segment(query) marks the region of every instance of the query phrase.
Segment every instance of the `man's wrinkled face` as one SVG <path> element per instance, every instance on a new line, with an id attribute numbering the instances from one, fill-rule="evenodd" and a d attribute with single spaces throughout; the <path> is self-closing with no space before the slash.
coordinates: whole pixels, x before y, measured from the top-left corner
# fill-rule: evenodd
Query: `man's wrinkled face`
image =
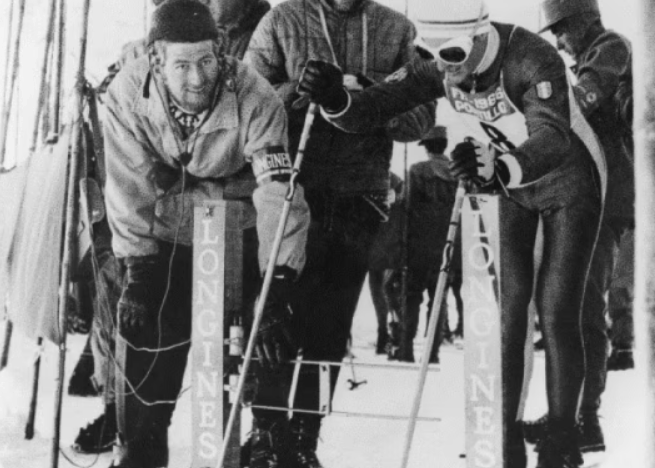
<path id="1" fill-rule="evenodd" d="M 582 51 L 582 47 L 584 31 L 580 28 L 574 28 L 571 22 L 566 19 L 552 26 L 551 31 L 555 37 L 557 49 L 565 52 L 572 57 L 578 56 Z"/>
<path id="2" fill-rule="evenodd" d="M 209 40 L 195 43 L 165 43 L 165 56 L 160 70 L 168 90 L 174 102 L 184 110 L 191 113 L 199 113 L 209 108 L 211 104 L 213 93 L 219 74 L 219 66 L 213 41 Z"/>

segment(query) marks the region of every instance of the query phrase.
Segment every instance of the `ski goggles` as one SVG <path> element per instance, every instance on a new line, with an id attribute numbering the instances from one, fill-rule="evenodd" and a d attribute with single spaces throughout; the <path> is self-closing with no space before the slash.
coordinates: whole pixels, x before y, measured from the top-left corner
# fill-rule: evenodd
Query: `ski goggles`
<path id="1" fill-rule="evenodd" d="M 484 7 L 482 7 L 476 22 L 470 34 L 466 36 L 461 36 L 455 37 L 445 42 L 438 47 L 436 51 L 437 59 L 448 65 L 460 65 L 467 61 L 473 48 L 475 35 L 476 35 L 479 29 L 485 13 Z"/>

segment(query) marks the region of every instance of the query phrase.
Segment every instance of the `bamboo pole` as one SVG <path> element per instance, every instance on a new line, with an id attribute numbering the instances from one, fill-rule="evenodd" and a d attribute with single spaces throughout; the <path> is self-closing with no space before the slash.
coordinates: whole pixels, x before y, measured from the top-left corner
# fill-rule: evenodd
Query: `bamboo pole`
<path id="1" fill-rule="evenodd" d="M 43 109 L 47 106 L 47 91 L 48 87 L 47 83 L 48 65 L 50 61 L 48 58 L 51 50 L 54 36 L 54 30 L 56 6 L 57 0 L 50 0 L 46 37 L 41 61 L 36 63 L 41 63 L 39 95 L 31 143 L 30 152 L 32 152 L 36 149 L 38 142 L 38 138 L 41 118 L 44 113 Z"/>
<path id="2" fill-rule="evenodd" d="M 25 4 L 26 0 L 18 0 L 19 2 L 16 39 L 14 43 L 12 64 L 11 68 L 12 70 L 8 85 L 6 87 L 8 94 L 4 105 L 0 127 L 0 172 L 4 165 L 6 146 L 7 134 L 13 101 L 14 89 L 19 67 L 20 57 L 20 42 L 22 33 L 22 29 L 25 10 Z"/>
<path id="3" fill-rule="evenodd" d="M 53 101 L 51 113 L 52 119 L 50 127 L 51 133 L 48 137 L 48 142 L 56 142 L 60 129 L 60 119 L 61 113 L 60 106 L 62 87 L 62 78 L 64 63 L 64 56 L 63 52 L 65 44 L 65 27 L 64 23 L 66 7 L 65 0 L 59 0 L 57 11 L 57 34 L 55 60 L 54 59 L 55 73 L 52 75 L 54 79 L 52 85 Z"/>
<path id="4" fill-rule="evenodd" d="M 643 409 L 640 413 L 642 419 L 634 426 L 640 436 L 635 446 L 639 452 L 637 462 L 634 466 L 654 466 L 655 462 L 655 275 L 652 268 L 655 262 L 655 187 L 655 56 L 652 52 L 652 46 L 655 42 L 655 30 L 651 27 L 655 17 L 655 3 L 649 0 L 641 0 L 639 4 L 637 34 L 635 35 L 633 73 L 634 78 L 635 136 L 636 210 L 635 250 L 637 254 L 635 260 L 635 296 L 634 309 L 636 357 L 635 368 L 641 385 L 643 401 Z"/>
<path id="5" fill-rule="evenodd" d="M 6 41 L 5 57 L 3 83 L 3 92 L 1 104 L 4 108 L 8 95 L 8 88 L 10 76 L 10 64 L 11 46 L 13 35 L 14 11 L 15 1 L 11 0 L 10 9 L 7 18 Z"/>
<path id="6" fill-rule="evenodd" d="M 84 0 L 82 15 L 82 27 L 80 40 L 79 59 L 74 98 L 74 116 L 71 129 L 72 133 L 71 138 L 72 149 L 69 166 L 68 183 L 66 206 L 66 218 L 63 256 L 61 270 L 61 281 L 59 291 L 59 331 L 60 335 L 59 352 L 59 364 L 55 403 L 54 434 L 52 442 L 51 461 L 51 468 L 58 468 L 62 405 L 65 369 L 67 313 L 70 284 L 71 261 L 74 256 L 76 237 L 78 204 L 77 199 L 78 178 L 81 156 L 83 102 L 85 93 L 85 68 L 90 0 Z"/>

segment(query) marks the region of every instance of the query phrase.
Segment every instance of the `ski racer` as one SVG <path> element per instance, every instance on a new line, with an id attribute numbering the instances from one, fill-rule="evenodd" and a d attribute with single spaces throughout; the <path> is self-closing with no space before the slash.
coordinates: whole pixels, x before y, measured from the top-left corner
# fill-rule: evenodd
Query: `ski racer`
<path id="1" fill-rule="evenodd" d="M 457 114 L 459 122 L 470 131 L 471 140 L 457 144 L 451 154 L 451 173 L 460 180 L 470 181 L 483 190 L 500 191 L 500 267 L 508 287 L 501 289 L 503 334 L 502 342 L 506 467 L 526 468 L 526 451 L 517 417 L 524 374 L 524 348 L 533 275 L 537 275 L 535 295 L 545 338 L 548 414 L 547 433 L 538 446 L 538 468 L 574 468 L 583 463 L 578 443 L 576 421 L 584 369 L 584 357 L 580 326 L 584 287 L 600 220 L 603 174 L 593 165 L 596 159 L 603 170 L 602 154 L 593 133 L 579 113 L 568 84 L 565 67 L 555 48 L 535 34 L 514 25 L 491 22 L 484 0 L 434 0 L 422 3 L 417 27 L 432 60 L 409 63 L 383 82 L 354 94 L 342 85 L 342 71 L 331 62 L 308 60 L 297 90 L 320 105 L 324 114 L 335 124 L 354 133 L 382 126 L 389 119 L 422 103 L 445 97 Z M 543 263 L 539 271 L 533 271 L 533 253 L 539 217 L 544 221 Z"/>
<path id="2" fill-rule="evenodd" d="M 210 199 L 238 199 L 254 205 L 244 223 L 244 290 L 258 290 L 258 279 L 267 262 L 289 184 L 291 165 L 287 152 L 287 126 L 284 108 L 268 83 L 249 66 L 222 54 L 217 27 L 207 6 L 194 0 L 169 0 L 155 10 L 147 40 L 148 54 L 130 62 L 110 84 L 106 98 L 105 147 L 107 166 L 106 200 L 114 253 L 123 262 L 126 272 L 118 307 L 117 362 L 117 412 L 119 440 L 114 468 L 160 468 L 168 465 L 167 429 L 181 388 L 190 342 L 192 295 L 192 203 Z M 304 264 L 309 215 L 302 188 L 298 187 L 290 211 L 258 339 L 258 349 L 264 350 L 273 365 L 295 354 L 288 332 L 289 321 L 288 294 Z"/>

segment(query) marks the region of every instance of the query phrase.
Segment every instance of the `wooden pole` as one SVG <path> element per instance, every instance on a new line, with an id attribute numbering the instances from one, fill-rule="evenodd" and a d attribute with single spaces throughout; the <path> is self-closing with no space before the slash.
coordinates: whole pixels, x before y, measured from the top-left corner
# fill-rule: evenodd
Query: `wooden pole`
<path id="1" fill-rule="evenodd" d="M 59 331 L 60 335 L 58 379 L 55 400 L 54 435 L 52 440 L 51 463 L 51 468 L 57 468 L 59 460 L 59 448 L 65 368 L 67 315 L 70 281 L 71 261 L 76 251 L 76 238 L 78 206 L 78 183 L 80 162 L 82 155 L 82 129 L 83 103 L 85 92 L 85 68 L 90 0 L 84 0 L 82 16 L 82 27 L 80 41 L 79 58 L 74 99 L 75 110 L 71 139 L 72 149 L 70 158 L 66 208 L 64 247 L 61 270 L 61 281 L 59 291 Z"/>
<path id="2" fill-rule="evenodd" d="M 51 50 L 54 36 L 54 30 L 56 6 L 56 0 L 50 0 L 45 46 L 44 46 L 41 61 L 37 62 L 41 64 L 38 106 L 34 124 L 30 152 L 34 151 L 38 143 L 38 138 L 41 118 L 44 114 L 43 109 L 48 106 L 47 99 L 47 92 L 48 86 L 47 84 L 48 66 L 51 62 L 48 58 Z"/>
<path id="3" fill-rule="evenodd" d="M 52 134 L 48 136 L 48 141 L 52 142 L 56 142 L 60 129 L 60 118 L 61 114 L 60 107 L 62 84 L 61 86 L 64 63 L 64 56 L 63 52 L 65 43 L 65 27 L 64 23 L 66 7 L 65 0 L 59 0 L 57 11 L 57 36 L 55 53 L 53 81 L 52 85 L 53 101 L 51 114 L 52 120 L 50 130 Z"/>
<path id="4" fill-rule="evenodd" d="M 634 80 L 635 134 L 636 212 L 635 248 L 637 253 L 635 261 L 635 295 L 634 310 L 636 371 L 641 385 L 643 400 L 643 409 L 640 413 L 642 419 L 636 424 L 635 428 L 641 436 L 635 446 L 640 451 L 636 466 L 652 466 L 655 462 L 655 275 L 652 268 L 655 263 L 655 189 L 655 56 L 652 52 L 652 47 L 655 42 L 655 31 L 652 27 L 652 23 L 655 19 L 655 3 L 649 0 L 640 0 L 639 5 L 637 34 L 635 35 L 633 72 Z"/>
<path id="5" fill-rule="evenodd" d="M 7 91 L 6 102 L 5 100 L 0 126 L 0 170 L 3 168 L 5 157 L 7 134 L 13 101 L 14 87 L 18 72 L 20 59 L 20 44 L 25 8 L 25 0 L 19 0 L 19 5 L 17 21 L 17 31 L 13 49 L 12 70 L 9 82 L 5 88 Z"/>

